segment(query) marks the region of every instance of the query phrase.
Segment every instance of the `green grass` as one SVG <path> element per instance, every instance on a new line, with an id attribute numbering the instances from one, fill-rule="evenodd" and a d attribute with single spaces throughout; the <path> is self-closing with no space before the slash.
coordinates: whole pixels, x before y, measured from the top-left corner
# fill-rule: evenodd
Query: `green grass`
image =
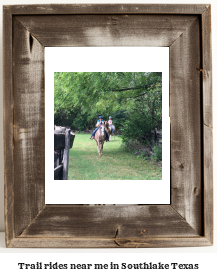
<path id="1" fill-rule="evenodd" d="M 162 179 L 162 168 L 156 165 L 154 162 L 145 160 L 141 157 L 137 157 L 134 155 L 125 151 L 121 147 L 121 138 L 118 136 L 116 136 L 114 141 L 113 137 L 109 142 L 104 143 L 103 153 L 101 157 L 98 155 L 97 146 L 95 140 L 89 140 L 91 134 L 76 134 L 73 146 L 70 151 L 69 162 L 69 168 L 68 179 L 71 180 L 158 180 Z"/>

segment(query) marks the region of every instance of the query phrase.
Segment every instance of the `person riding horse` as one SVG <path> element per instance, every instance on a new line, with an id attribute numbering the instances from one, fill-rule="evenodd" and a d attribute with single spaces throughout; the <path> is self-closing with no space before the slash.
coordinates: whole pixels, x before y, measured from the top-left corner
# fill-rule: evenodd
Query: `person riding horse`
<path id="1" fill-rule="evenodd" d="M 113 117 L 109 116 L 109 121 L 108 121 L 110 128 L 111 126 L 112 132 L 113 134 L 114 132 L 114 127 L 112 123 L 112 118 Z"/>
<path id="2" fill-rule="evenodd" d="M 100 114 L 99 116 L 99 120 L 98 120 L 96 125 L 97 127 L 93 132 L 90 139 L 94 139 L 96 131 L 98 130 L 102 123 L 104 123 L 103 118 Z M 110 141 L 109 140 L 109 136 L 107 131 L 105 129 L 106 135 L 106 142 Z"/>

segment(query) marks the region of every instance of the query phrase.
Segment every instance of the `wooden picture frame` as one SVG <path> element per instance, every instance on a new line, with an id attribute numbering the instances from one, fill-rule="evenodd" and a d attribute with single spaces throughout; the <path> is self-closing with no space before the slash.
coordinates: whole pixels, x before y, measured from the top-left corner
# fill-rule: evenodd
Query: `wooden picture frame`
<path id="1" fill-rule="evenodd" d="M 5 172 L 5 203 L 6 247 L 117 247 L 158 247 L 207 246 L 213 244 L 213 202 L 212 121 L 212 88 L 211 41 L 211 5 L 205 5 L 94 4 L 55 5 L 31 5 L 3 6 L 4 20 L 3 24 L 4 40 L 4 146 Z M 45 183 L 45 161 L 44 148 L 45 144 L 44 63 L 44 50 L 45 46 L 116 46 L 153 46 L 170 47 L 170 108 L 171 130 L 171 205 L 143 205 L 103 206 L 73 205 L 45 205 L 44 199 Z"/>

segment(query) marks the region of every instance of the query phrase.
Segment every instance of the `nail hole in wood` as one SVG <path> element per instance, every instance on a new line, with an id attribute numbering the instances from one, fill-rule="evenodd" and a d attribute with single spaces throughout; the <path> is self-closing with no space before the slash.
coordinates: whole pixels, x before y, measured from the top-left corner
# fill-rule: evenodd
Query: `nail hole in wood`
<path id="1" fill-rule="evenodd" d="M 194 189 L 194 193 L 196 196 L 197 192 L 197 187 L 195 187 Z"/>

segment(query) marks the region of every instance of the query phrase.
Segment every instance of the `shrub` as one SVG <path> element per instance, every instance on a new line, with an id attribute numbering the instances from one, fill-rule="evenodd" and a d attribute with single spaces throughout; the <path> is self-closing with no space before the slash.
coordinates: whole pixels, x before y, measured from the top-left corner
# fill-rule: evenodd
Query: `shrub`
<path id="1" fill-rule="evenodd" d="M 152 149 L 153 149 L 154 155 L 152 158 L 153 160 L 158 161 L 162 161 L 162 146 L 161 144 L 159 145 L 156 144 Z"/>

